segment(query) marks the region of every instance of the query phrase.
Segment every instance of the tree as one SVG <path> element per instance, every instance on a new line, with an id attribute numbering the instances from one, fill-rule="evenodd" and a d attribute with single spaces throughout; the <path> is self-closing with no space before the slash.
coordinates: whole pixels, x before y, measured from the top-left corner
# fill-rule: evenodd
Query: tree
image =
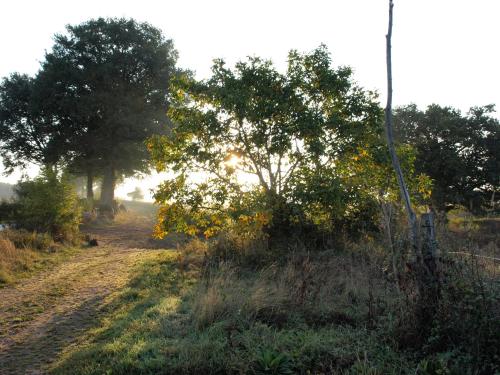
<path id="1" fill-rule="evenodd" d="M 80 158 L 101 170 L 103 175 L 101 203 L 110 206 L 114 198 L 114 190 L 117 177 L 146 171 L 148 167 L 148 154 L 143 141 L 152 135 L 164 132 L 168 121 L 166 115 L 169 80 L 174 73 L 177 54 L 173 47 L 172 41 L 164 38 L 159 30 L 146 23 L 138 23 L 134 20 L 101 18 L 75 26 L 68 26 L 68 35 L 57 35 L 52 53 L 47 55 L 43 70 L 62 73 L 58 80 L 66 93 L 75 90 L 80 93 L 78 98 L 83 101 L 85 124 L 86 146 L 92 145 L 91 152 L 80 150 Z"/>
<path id="2" fill-rule="evenodd" d="M 308 54 L 300 54 L 296 51 L 290 51 L 287 73 L 279 73 L 270 62 L 256 57 L 237 64 L 233 70 L 227 68 L 222 60 L 215 61 L 210 79 L 199 82 L 186 75 L 174 80 L 172 88 L 172 101 L 169 114 L 175 124 L 172 135 L 152 137 L 149 146 L 158 170 L 171 170 L 177 173 L 176 177 L 163 183 L 156 192 L 155 199 L 162 205 L 158 230 L 159 235 L 178 229 L 196 233 L 196 225 L 206 228 L 208 234 L 221 225 L 225 214 L 237 218 L 258 212 L 268 212 L 275 227 L 281 219 L 285 225 L 308 214 L 301 207 L 322 207 L 329 217 L 341 217 L 350 210 L 362 209 L 355 203 L 359 190 L 350 184 L 355 156 L 369 153 L 381 146 L 381 112 L 374 93 L 362 89 L 353 82 L 351 69 L 347 67 L 334 68 L 326 47 L 322 46 Z"/>
<path id="3" fill-rule="evenodd" d="M 32 162 L 47 167 L 54 166 L 60 158 L 59 139 L 53 136 L 57 125 L 53 120 L 52 116 L 45 111 L 44 106 L 52 99 L 45 95 L 43 82 L 37 78 L 32 78 L 25 75 L 13 74 L 9 77 L 4 79 L 0 86 L 0 151 L 6 171 L 10 173 L 17 167 L 23 167 Z"/>
<path id="4" fill-rule="evenodd" d="M 408 221 L 410 229 L 410 241 L 412 245 L 414 253 L 418 259 L 420 259 L 418 245 L 418 233 L 417 218 L 412 206 L 409 191 L 403 175 L 398 156 L 397 156 L 394 143 L 392 109 L 392 52 L 391 45 L 393 21 L 393 1 L 389 0 L 389 11 L 388 32 L 386 36 L 386 54 L 387 76 L 387 103 L 385 109 L 385 124 L 388 148 L 391 156 L 392 164 L 397 177 L 398 184 L 400 189 L 401 197 L 405 205 L 405 209 L 408 216 Z"/>
<path id="5" fill-rule="evenodd" d="M 57 161 L 63 161 L 75 173 L 88 175 L 88 186 L 92 186 L 95 176 L 102 175 L 101 205 L 112 207 L 117 178 L 147 171 L 149 167 L 149 156 L 144 142 L 150 135 L 165 133 L 167 128 L 168 87 L 170 78 L 174 74 L 177 55 L 171 40 L 165 39 L 160 31 L 148 24 L 126 19 L 106 19 L 100 18 L 74 26 L 68 26 L 66 35 L 55 35 L 55 43 L 51 52 L 47 53 L 40 71 L 35 79 L 43 89 L 43 95 L 36 96 L 24 94 L 24 102 L 14 99 L 4 101 L 12 106 L 23 105 L 29 109 L 35 108 L 34 115 L 41 116 L 48 128 L 47 134 L 42 131 L 42 139 L 48 143 L 57 145 Z M 17 114 L 16 110 L 8 111 L 13 113 L 9 122 L 4 121 L 3 141 L 17 129 L 25 129 L 25 124 L 40 123 L 37 118 L 29 121 Z M 30 131 L 19 143 L 27 145 L 38 143 Z M 5 142 L 4 151 L 11 152 L 12 146 Z M 25 153 L 29 161 L 40 162 L 39 158 L 31 158 Z M 51 99 L 43 101 L 43 97 Z"/>
<path id="6" fill-rule="evenodd" d="M 140 187 L 136 187 L 134 190 L 128 193 L 127 194 L 128 197 L 134 201 L 143 200 L 144 198 L 144 194 L 141 189 Z"/>
<path id="7" fill-rule="evenodd" d="M 394 116 L 396 131 L 396 136 L 399 142 L 414 145 L 416 152 L 416 165 L 419 172 L 424 173 L 431 177 L 433 182 L 432 202 L 438 209 L 448 209 L 458 205 L 463 205 L 475 211 L 480 210 L 500 189 L 500 131 L 500 122 L 491 115 L 494 111 L 494 106 L 473 107 L 466 115 L 462 115 L 460 111 L 451 107 L 442 107 L 433 103 L 424 111 L 419 110 L 416 105 L 408 105 L 396 109 Z"/>
<path id="8" fill-rule="evenodd" d="M 81 217 L 81 208 L 79 204 L 79 200 L 74 188 L 65 175 L 59 176 L 51 170 L 42 170 L 41 175 L 32 180 L 28 180 L 20 181 L 14 188 L 16 198 L 13 204 L 15 208 L 13 217 L 12 218 L 18 227 L 26 229 L 30 231 L 47 232 L 51 234 L 55 240 L 63 240 L 67 239 L 74 240 L 78 234 Z"/>

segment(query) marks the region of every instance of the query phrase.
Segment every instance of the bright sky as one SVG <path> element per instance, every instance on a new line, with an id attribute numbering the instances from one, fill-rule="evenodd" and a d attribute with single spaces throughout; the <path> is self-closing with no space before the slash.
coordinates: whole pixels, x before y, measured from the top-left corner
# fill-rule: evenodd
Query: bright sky
<path id="1" fill-rule="evenodd" d="M 251 54 L 272 59 L 279 68 L 285 69 L 287 52 L 291 49 L 310 51 L 322 43 L 328 45 L 335 64 L 353 66 L 356 79 L 363 87 L 379 91 L 383 101 L 385 88 L 385 36 L 387 25 L 387 0 L 186 0 L 164 1 L 142 0 L 88 0 L 84 1 L 52 0 L 6 0 L 1 4 L 0 21 L 0 78 L 15 71 L 31 74 L 36 73 L 45 51 L 51 49 L 53 33 L 62 33 L 66 24 L 76 24 L 95 17 L 132 17 L 140 21 L 146 21 L 161 29 L 167 37 L 172 39 L 180 55 L 179 66 L 196 71 L 198 79 L 209 76 L 212 59 L 221 57 L 231 64 Z M 500 104 L 500 52 L 498 45 L 500 34 L 500 0 L 394 0 L 393 60 L 394 104 L 406 104 L 412 102 L 422 106 L 434 103 L 453 106 L 465 111 L 472 105 Z M 139 180 L 127 180 L 117 191 L 117 196 L 124 197 L 138 185 L 146 191 L 156 185 L 161 176 Z M 9 177 L 0 177 L 0 181 L 15 182 L 19 177 L 19 173 Z"/>

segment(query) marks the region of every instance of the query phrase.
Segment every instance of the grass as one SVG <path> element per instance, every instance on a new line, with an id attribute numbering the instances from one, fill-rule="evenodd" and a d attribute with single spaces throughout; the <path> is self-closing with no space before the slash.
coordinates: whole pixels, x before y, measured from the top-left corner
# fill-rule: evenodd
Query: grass
<path id="1" fill-rule="evenodd" d="M 69 348 L 52 367 L 52 374 L 293 374 L 464 374 L 490 374 L 499 369 L 491 359 L 499 354 L 495 329 L 498 324 L 499 290 L 497 281 L 486 285 L 479 277 L 479 265 L 452 261 L 443 290 L 443 300 L 435 310 L 435 319 L 424 338 L 416 322 L 411 294 L 411 283 L 405 286 L 410 292 L 396 292 L 393 281 L 382 271 L 388 266 L 381 249 L 366 241 L 363 246 L 351 244 L 349 249 L 342 252 L 330 252 L 311 256 L 304 254 L 261 268 L 251 268 L 227 261 L 216 260 L 205 255 L 208 249 L 206 243 L 196 240 L 176 251 L 165 252 L 136 266 L 133 279 L 106 308 L 105 313 L 94 329 L 88 332 L 76 345 Z M 460 344 L 466 332 L 467 340 Z"/>
<path id="2" fill-rule="evenodd" d="M 53 374 L 169 374 L 324 373 L 368 373 L 373 374 L 400 373 L 399 368 L 413 367 L 413 362 L 378 337 L 378 333 L 368 328 L 368 319 L 375 319 L 369 302 L 377 299 L 367 291 L 369 276 L 358 280 L 360 269 L 352 269 L 350 285 L 344 285 L 345 278 L 340 274 L 318 293 L 308 289 L 301 304 L 294 302 L 296 292 L 303 290 L 297 273 L 305 271 L 303 267 L 288 265 L 283 268 L 269 268 L 257 273 L 243 270 L 223 264 L 210 275 L 200 275 L 207 271 L 200 265 L 203 261 L 195 257 L 191 247 L 188 262 L 182 252 L 166 252 L 137 266 L 134 278 L 107 308 L 107 313 L 95 329 L 89 332 L 77 346 L 67 351 L 53 367 Z M 349 269 L 349 260 L 344 265 L 338 256 L 329 266 L 336 264 L 336 271 Z M 287 283 L 292 278 L 298 278 L 299 282 L 290 288 Z M 321 266 L 315 263 L 310 272 L 317 272 Z M 319 309 L 310 304 L 321 300 Z M 284 275 L 274 282 L 276 273 Z M 270 372 L 274 363 L 277 372 Z M 357 314 L 347 315 L 356 310 Z"/>
<path id="3" fill-rule="evenodd" d="M 15 283 L 20 280 L 31 276 L 36 273 L 59 264 L 78 251 L 76 247 L 69 247 L 57 245 L 40 234 L 9 230 L 0 234 L 0 287 Z"/>

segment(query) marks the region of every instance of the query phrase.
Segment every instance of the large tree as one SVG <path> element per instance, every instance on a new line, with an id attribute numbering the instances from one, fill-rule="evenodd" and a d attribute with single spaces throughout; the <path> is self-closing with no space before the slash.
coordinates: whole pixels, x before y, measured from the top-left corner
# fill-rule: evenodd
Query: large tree
<path id="1" fill-rule="evenodd" d="M 168 121 L 166 115 L 169 80 L 174 73 L 177 54 L 173 47 L 172 41 L 164 38 L 161 31 L 148 24 L 125 19 L 104 19 L 100 18 L 75 26 L 68 26 L 68 35 L 57 35 L 52 52 L 47 55 L 43 69 L 50 72 L 54 78 L 61 72 L 56 80 L 61 86 L 63 94 L 78 90 L 84 125 L 81 131 L 85 140 L 83 149 L 78 149 L 79 164 L 87 163 L 87 171 L 97 167 L 104 174 L 100 200 L 103 205 L 112 205 L 115 185 L 118 176 L 129 175 L 146 171 L 148 167 L 148 154 L 143 141 L 151 135 L 164 132 Z"/>
<path id="2" fill-rule="evenodd" d="M 149 156 L 144 143 L 146 139 L 154 134 L 166 133 L 168 120 L 166 116 L 169 80 L 175 72 L 177 54 L 171 41 L 164 38 L 161 31 L 146 23 L 139 23 L 130 19 L 107 19 L 99 18 L 79 25 L 67 27 L 67 33 L 55 36 L 55 43 L 51 51 L 46 55 L 40 71 L 35 79 L 44 89 L 44 96 L 52 99 L 40 106 L 38 97 L 29 99 L 30 106 L 40 107 L 51 127 L 46 140 L 57 140 L 60 156 L 74 172 L 88 176 L 88 186 L 92 186 L 93 176 L 102 175 L 101 205 L 109 207 L 113 204 L 115 184 L 118 178 L 147 171 Z M 12 120 L 4 127 L 9 130 L 25 127 L 27 121 L 20 117 L 11 116 Z M 11 153 L 12 148 L 7 142 L 3 148 Z M 38 161 L 26 155 L 28 161 Z"/>
<path id="3" fill-rule="evenodd" d="M 444 107 L 437 105 L 431 105 L 424 111 L 418 109 L 416 105 L 409 105 L 395 109 L 394 118 L 397 138 L 399 142 L 411 144 L 416 148 L 416 167 L 419 172 L 427 174 L 433 181 L 433 189 L 432 196 L 434 204 L 439 208 L 445 208 L 460 204 L 472 209 L 479 209 L 486 201 L 490 201 L 494 193 L 500 191 L 500 122 L 491 115 L 494 111 L 494 106 L 472 107 L 468 113 L 464 115 L 458 110 L 451 107 Z"/>

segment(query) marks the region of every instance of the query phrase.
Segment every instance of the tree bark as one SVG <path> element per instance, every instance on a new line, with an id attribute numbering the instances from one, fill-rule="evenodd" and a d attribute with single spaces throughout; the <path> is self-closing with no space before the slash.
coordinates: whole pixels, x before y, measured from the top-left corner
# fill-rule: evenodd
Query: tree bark
<path id="1" fill-rule="evenodd" d="M 416 215 L 412 208 L 409 192 L 403 176 L 398 157 L 395 150 L 393 131 L 392 106 L 392 66 L 391 45 L 393 18 L 393 1 L 389 0 L 389 21 L 388 32 L 386 36 L 386 48 L 387 70 L 387 89 L 388 87 L 387 104 L 385 110 L 385 120 L 387 141 L 393 167 L 395 171 L 401 195 L 405 205 L 410 229 L 410 240 L 414 255 L 417 262 L 420 262 L 422 258 L 418 244 L 418 228 Z"/>
<path id="2" fill-rule="evenodd" d="M 114 203 L 114 192 L 116 184 L 116 175 L 114 167 L 110 165 L 105 168 L 103 177 L 100 203 L 101 209 L 112 210 Z"/>
<path id="3" fill-rule="evenodd" d="M 93 173 L 91 169 L 87 169 L 87 178 L 86 189 L 87 201 L 90 208 L 91 209 L 93 208 L 94 200 L 93 183 L 94 185 L 94 177 Z"/>
<path id="4" fill-rule="evenodd" d="M 410 240 L 415 259 L 414 266 L 417 278 L 424 309 L 432 311 L 433 304 L 439 297 L 439 284 L 440 278 L 438 249 L 435 235 L 433 211 L 422 215 L 422 242 L 420 242 L 420 237 L 416 214 L 412 207 L 409 192 L 403 176 L 398 157 L 395 150 L 393 132 L 392 109 L 392 70 L 391 45 L 393 18 L 393 0 L 389 0 L 389 21 L 388 32 L 386 36 L 387 80 L 388 89 L 387 104 L 385 110 L 385 121 L 388 146 L 394 170 L 395 170 L 401 195 L 405 205 L 410 229 Z"/>

